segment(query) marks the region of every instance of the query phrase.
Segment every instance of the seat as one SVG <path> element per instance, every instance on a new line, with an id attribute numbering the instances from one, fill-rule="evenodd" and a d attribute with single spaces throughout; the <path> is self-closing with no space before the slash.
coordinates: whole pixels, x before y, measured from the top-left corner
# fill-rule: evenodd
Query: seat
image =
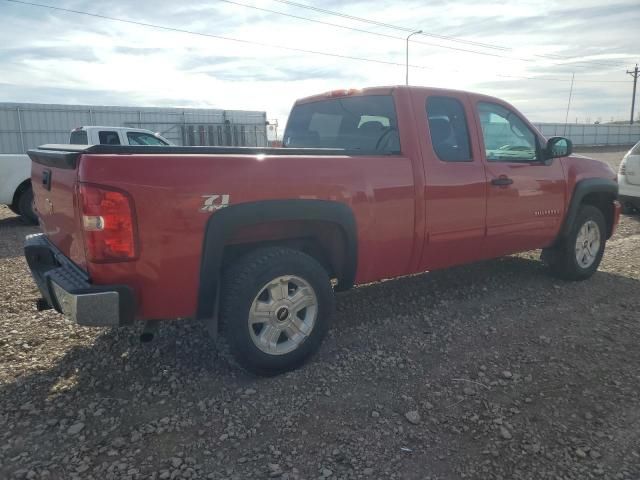
<path id="1" fill-rule="evenodd" d="M 381 122 L 373 120 L 371 121 L 367 121 L 361 124 L 356 131 L 360 149 L 365 150 L 372 150 L 376 149 L 376 145 L 383 134 L 385 128 Z"/>
<path id="2" fill-rule="evenodd" d="M 450 122 L 448 118 L 432 117 L 429 120 L 429 126 L 433 148 L 439 158 L 444 161 L 462 161 L 467 160 L 464 150 L 459 146 Z"/>

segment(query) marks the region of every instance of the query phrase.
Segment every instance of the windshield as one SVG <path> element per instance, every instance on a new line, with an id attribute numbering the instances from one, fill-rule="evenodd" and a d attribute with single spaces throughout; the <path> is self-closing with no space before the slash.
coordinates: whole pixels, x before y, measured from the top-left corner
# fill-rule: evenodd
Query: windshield
<path id="1" fill-rule="evenodd" d="M 141 132 L 127 132 L 127 138 L 130 145 L 144 145 L 161 146 L 165 146 L 168 144 L 156 136 L 147 133 Z"/>
<path id="2" fill-rule="evenodd" d="M 283 147 L 338 148 L 383 154 L 400 153 L 400 145 L 397 127 L 397 120 L 393 98 L 388 95 L 369 95 L 337 98 L 297 105 L 292 109 L 284 136 Z"/>

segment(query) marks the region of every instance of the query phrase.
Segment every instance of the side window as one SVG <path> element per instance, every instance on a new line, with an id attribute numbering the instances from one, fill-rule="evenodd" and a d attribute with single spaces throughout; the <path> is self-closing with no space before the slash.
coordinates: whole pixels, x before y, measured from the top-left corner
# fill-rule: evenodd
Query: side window
<path id="1" fill-rule="evenodd" d="M 99 144 L 116 145 L 120 145 L 120 142 L 118 134 L 116 131 L 99 131 Z"/>
<path id="2" fill-rule="evenodd" d="M 434 150 L 439 159 L 446 162 L 468 162 L 472 160 L 467 123 L 463 105 L 457 99 L 449 97 L 434 97 L 427 98 L 426 106 L 431 142 Z"/>
<path id="3" fill-rule="evenodd" d="M 536 135 L 515 113 L 500 105 L 481 101 L 478 105 L 478 111 L 485 145 L 486 157 L 488 161 L 514 162 L 531 162 L 538 160 L 538 147 Z"/>

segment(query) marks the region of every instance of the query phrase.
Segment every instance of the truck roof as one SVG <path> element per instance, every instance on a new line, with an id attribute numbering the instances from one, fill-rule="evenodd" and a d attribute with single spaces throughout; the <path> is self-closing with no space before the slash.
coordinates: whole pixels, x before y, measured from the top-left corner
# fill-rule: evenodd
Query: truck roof
<path id="1" fill-rule="evenodd" d="M 472 92 L 461 90 L 433 87 L 421 86 L 391 85 L 393 86 L 379 86 L 360 88 L 338 89 L 298 99 L 295 104 L 301 104 L 314 102 L 324 100 L 331 98 L 351 96 L 374 95 L 388 95 L 392 94 L 394 90 L 427 90 L 442 93 L 460 93 L 480 95 Z"/>
<path id="2" fill-rule="evenodd" d="M 90 125 L 88 126 L 80 126 L 73 129 L 73 131 L 84 130 L 94 129 L 107 130 L 105 129 L 111 130 L 115 130 L 122 131 L 154 133 L 147 129 L 130 127 L 114 126 L 98 126 Z"/>

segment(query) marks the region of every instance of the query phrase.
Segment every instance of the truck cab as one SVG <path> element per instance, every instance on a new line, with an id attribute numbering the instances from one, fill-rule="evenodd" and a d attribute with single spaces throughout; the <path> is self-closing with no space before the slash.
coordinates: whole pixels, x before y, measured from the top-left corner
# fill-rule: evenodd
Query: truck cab
<path id="1" fill-rule="evenodd" d="M 138 129 L 126 127 L 92 126 L 80 126 L 71 131 L 69 143 L 79 145 L 96 145 L 100 144 L 107 145 L 136 145 L 159 146 L 167 146 L 172 144 L 169 141 L 158 134 L 144 129 Z"/>

